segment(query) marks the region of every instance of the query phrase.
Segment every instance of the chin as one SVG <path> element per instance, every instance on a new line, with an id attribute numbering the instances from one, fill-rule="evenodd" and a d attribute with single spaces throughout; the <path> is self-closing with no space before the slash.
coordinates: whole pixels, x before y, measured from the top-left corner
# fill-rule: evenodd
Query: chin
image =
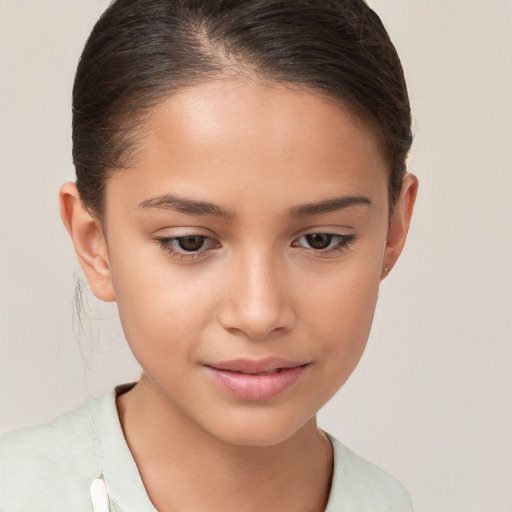
<path id="1" fill-rule="evenodd" d="M 274 446 L 282 443 L 291 437 L 292 434 L 262 433 L 248 432 L 235 432 L 230 437 L 225 439 L 226 442 L 235 446 L 259 447 Z"/>
<path id="2" fill-rule="evenodd" d="M 311 423 L 314 429 L 316 429 L 316 418 L 314 415 L 311 419 L 304 422 L 286 420 L 285 418 L 280 419 L 275 413 L 272 418 L 265 418 L 248 415 L 244 418 L 236 418 L 231 421 L 216 425 L 216 428 L 210 429 L 210 434 L 222 441 L 233 446 L 259 447 L 274 446 L 283 443 L 294 436 L 300 430 L 301 430 Z"/>

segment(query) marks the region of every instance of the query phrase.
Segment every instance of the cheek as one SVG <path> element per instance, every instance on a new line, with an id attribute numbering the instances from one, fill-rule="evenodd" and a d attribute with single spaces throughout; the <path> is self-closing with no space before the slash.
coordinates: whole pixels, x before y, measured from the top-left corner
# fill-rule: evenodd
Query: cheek
<path id="1" fill-rule="evenodd" d="M 200 275 L 184 271 L 167 262 L 161 255 L 151 258 L 146 257 L 138 258 L 133 254 L 128 258 L 118 258 L 112 277 L 121 321 L 126 338 L 136 358 L 143 367 L 155 360 L 165 360 L 171 363 L 181 351 L 193 352 L 193 348 L 204 328 L 204 322 L 211 317 L 214 301 L 213 295 L 206 282 Z"/>
<path id="2" fill-rule="evenodd" d="M 359 361 L 365 348 L 371 327 L 378 295 L 380 270 L 377 266 L 373 268 L 363 264 L 359 271 L 348 266 L 326 280 L 320 286 L 309 286 L 310 299 L 308 309 L 308 316 L 310 323 L 310 336 L 319 341 L 317 348 L 320 355 L 319 360 L 324 362 L 326 372 L 336 374 L 337 385 L 341 385 L 348 377 Z"/>

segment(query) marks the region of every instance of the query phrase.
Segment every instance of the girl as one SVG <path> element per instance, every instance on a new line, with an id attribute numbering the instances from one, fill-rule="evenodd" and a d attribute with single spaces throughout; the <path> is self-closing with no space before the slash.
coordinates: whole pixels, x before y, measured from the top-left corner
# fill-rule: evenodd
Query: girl
<path id="1" fill-rule="evenodd" d="M 117 303 L 126 339 L 144 371 L 139 383 L 124 385 L 43 426 L 4 435 L 0 445 L 0 509 L 8 511 L 253 511 L 342 512 L 411 511 L 409 495 L 394 479 L 316 427 L 316 413 L 345 382 L 360 359 L 369 334 L 380 282 L 394 266 L 405 242 L 417 189 L 417 180 L 406 172 L 405 159 L 412 143 L 409 101 L 399 59 L 377 15 L 361 0 L 115 0 L 97 23 L 84 49 L 76 75 L 73 97 L 73 153 L 77 179 L 60 190 L 61 214 L 92 292 L 100 299 Z"/>

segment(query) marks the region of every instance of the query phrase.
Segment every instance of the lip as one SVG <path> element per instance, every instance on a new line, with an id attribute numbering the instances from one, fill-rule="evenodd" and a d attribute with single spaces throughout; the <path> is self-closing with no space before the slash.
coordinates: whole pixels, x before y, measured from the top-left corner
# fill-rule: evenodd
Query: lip
<path id="1" fill-rule="evenodd" d="M 286 360 L 279 358 L 266 358 L 261 360 L 241 359 L 205 364 L 206 368 L 213 379 L 223 390 L 240 399 L 250 401 L 266 401 L 277 397 L 296 385 L 308 364 L 307 362 Z"/>

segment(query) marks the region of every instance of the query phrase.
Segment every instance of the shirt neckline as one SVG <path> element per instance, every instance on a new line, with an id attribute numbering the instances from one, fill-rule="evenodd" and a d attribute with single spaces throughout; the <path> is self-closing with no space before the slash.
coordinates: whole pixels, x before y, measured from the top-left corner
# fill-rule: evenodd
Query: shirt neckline
<path id="1" fill-rule="evenodd" d="M 125 439 L 116 407 L 116 397 L 128 391 L 134 387 L 135 383 L 119 385 L 101 398 L 102 402 L 98 415 L 94 418 L 101 442 L 103 465 L 103 476 L 113 510 L 145 512 L 158 512 L 150 500 L 143 483 L 135 461 Z"/>
<path id="2" fill-rule="evenodd" d="M 158 512 L 148 496 L 136 463 L 124 437 L 116 405 L 116 398 L 132 389 L 137 383 L 130 383 L 117 386 L 101 397 L 97 399 L 102 401 L 100 408 L 94 419 L 95 425 L 101 441 L 101 447 L 103 463 L 103 476 L 113 510 L 145 512 Z M 335 504 L 339 490 L 336 485 L 337 477 L 341 470 L 337 446 L 338 442 L 329 434 L 324 431 L 333 449 L 333 473 L 329 497 L 325 512 L 330 512 Z"/>

